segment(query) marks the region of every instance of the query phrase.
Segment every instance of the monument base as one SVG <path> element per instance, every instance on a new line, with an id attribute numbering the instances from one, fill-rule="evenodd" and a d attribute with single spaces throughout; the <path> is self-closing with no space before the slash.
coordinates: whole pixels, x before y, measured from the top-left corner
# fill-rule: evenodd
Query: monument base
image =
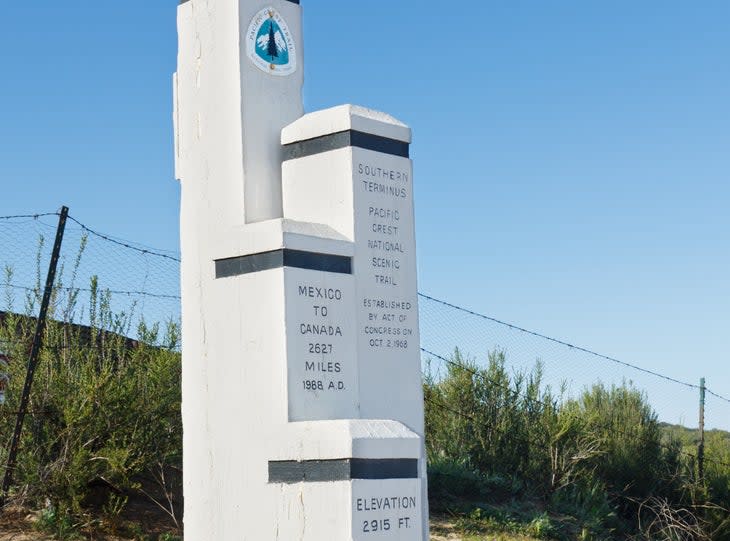
<path id="1" fill-rule="evenodd" d="M 422 509 L 419 465 L 421 438 L 401 424 L 393 421 L 344 420 L 292 423 L 278 439 L 268 464 L 269 479 L 268 492 L 279 501 L 276 520 L 278 539 L 316 540 L 329 539 L 360 541 L 369 539 L 384 540 L 422 540 Z"/>

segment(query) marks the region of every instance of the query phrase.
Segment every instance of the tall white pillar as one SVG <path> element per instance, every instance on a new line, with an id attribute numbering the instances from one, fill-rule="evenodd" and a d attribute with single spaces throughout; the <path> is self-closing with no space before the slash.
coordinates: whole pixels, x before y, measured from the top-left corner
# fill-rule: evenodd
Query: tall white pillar
<path id="1" fill-rule="evenodd" d="M 303 67 L 300 5 L 287 0 L 188 0 L 179 6 L 180 50 L 175 85 L 176 173 L 182 184 L 181 224 L 182 272 L 185 537 L 192 540 L 387 540 L 421 541 L 428 537 L 418 330 L 411 163 L 408 157 L 411 130 L 391 117 L 349 105 L 302 117 L 301 92 Z"/>
<path id="2" fill-rule="evenodd" d="M 195 178 L 197 183 L 215 182 L 215 190 L 226 190 L 224 200 L 210 213 L 214 226 L 224 228 L 234 224 L 251 223 L 281 217 L 281 149 L 279 141 L 282 128 L 304 114 L 301 95 L 304 67 L 300 2 L 288 0 L 185 0 L 178 9 L 179 54 L 176 81 L 176 121 L 178 125 L 176 145 L 178 179 Z M 267 37 L 273 22 L 274 46 L 287 48 L 270 64 L 257 53 L 258 39 Z M 279 65 L 285 52 L 287 64 Z"/>

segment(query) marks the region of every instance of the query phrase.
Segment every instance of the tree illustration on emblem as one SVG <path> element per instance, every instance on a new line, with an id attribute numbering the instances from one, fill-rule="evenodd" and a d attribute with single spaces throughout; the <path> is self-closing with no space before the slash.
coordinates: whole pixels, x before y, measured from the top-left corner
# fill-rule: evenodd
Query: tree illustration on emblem
<path id="1" fill-rule="evenodd" d="M 278 50 L 275 33 L 273 21 L 270 21 L 269 35 L 268 38 L 267 53 L 269 57 L 273 60 L 274 58 L 278 58 Z"/>

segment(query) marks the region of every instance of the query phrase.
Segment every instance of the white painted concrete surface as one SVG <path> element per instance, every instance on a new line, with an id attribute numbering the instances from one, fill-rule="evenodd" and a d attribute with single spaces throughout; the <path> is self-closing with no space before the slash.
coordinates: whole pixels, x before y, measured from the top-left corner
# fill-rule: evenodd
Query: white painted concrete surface
<path id="1" fill-rule="evenodd" d="M 301 92 L 303 65 L 300 6 L 283 0 L 189 0 L 178 8 L 180 47 L 175 86 L 176 173 L 182 184 L 181 211 L 185 537 L 193 541 L 235 541 L 424 540 L 428 537 L 422 402 L 419 361 L 411 160 L 366 150 L 347 148 L 283 163 L 281 144 L 352 130 L 410 143 L 410 128 L 389 116 L 350 105 L 302 117 Z M 345 460 L 419 459 L 419 478 L 287 483 L 268 482 L 271 461 L 338 461 Z M 268 7 L 284 18 L 298 46 L 297 68 L 291 75 L 270 75 L 248 60 L 245 39 L 253 16 Z M 353 258 L 354 274 L 338 274 L 292 267 L 276 268 L 216 279 L 216 261 L 284 249 Z M 368 188 L 359 164 L 398 173 L 377 182 L 407 192 L 404 197 L 385 196 Z M 386 328 L 391 345 L 371 345 L 368 325 Z M 386 283 L 375 278 L 383 274 L 373 258 L 392 259 Z M 400 246 L 394 255 L 383 247 L 385 239 Z M 373 215 L 371 207 L 391 211 Z M 367 305 L 366 299 L 386 301 Z"/>
<path id="2" fill-rule="evenodd" d="M 300 5 L 283 0 L 190 0 L 178 8 L 179 53 L 176 83 L 177 163 L 177 176 L 182 179 L 193 176 L 214 180 L 227 190 L 226 205 L 220 209 L 219 220 L 227 224 L 256 222 L 281 217 L 281 148 L 279 142 L 281 129 L 304 114 L 301 93 L 304 69 Z M 261 71 L 246 56 L 246 33 L 254 16 L 264 8 L 272 8 L 285 19 L 296 43 L 297 55 L 296 69 L 287 76 L 273 76 Z"/>
<path id="3" fill-rule="evenodd" d="M 323 224 L 353 242 L 356 300 L 358 385 L 359 415 L 365 419 L 391 419 L 402 423 L 423 439 L 425 429 L 421 377 L 412 163 L 408 158 L 352 147 L 348 147 L 286 161 L 283 166 L 284 215 L 297 221 Z M 282 130 L 282 144 L 291 144 L 345 131 L 352 130 L 407 143 L 411 142 L 411 131 L 406 125 L 389 115 L 360 107 L 346 105 L 306 115 Z M 428 518 L 425 451 L 418 454 L 421 461 L 421 488 L 419 517 L 423 520 L 421 532 L 428 536 Z M 378 535 L 389 535 L 379 530 Z"/>

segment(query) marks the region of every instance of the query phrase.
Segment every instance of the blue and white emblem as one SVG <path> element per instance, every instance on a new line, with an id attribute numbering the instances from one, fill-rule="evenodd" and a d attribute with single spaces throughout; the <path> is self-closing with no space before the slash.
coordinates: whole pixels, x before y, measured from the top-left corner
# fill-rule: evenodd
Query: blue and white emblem
<path id="1" fill-rule="evenodd" d="M 261 70 L 273 75 L 285 76 L 295 72 L 297 67 L 296 44 L 286 22 L 272 6 L 262 10 L 254 17 L 249 27 L 247 35 L 247 54 L 251 61 Z"/>

